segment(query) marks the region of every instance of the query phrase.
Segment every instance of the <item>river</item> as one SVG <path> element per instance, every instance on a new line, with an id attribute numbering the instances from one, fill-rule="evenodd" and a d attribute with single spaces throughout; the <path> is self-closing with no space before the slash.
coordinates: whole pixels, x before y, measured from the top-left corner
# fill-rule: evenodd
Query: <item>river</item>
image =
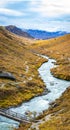
<path id="1" fill-rule="evenodd" d="M 62 94 L 70 85 L 70 81 L 63 80 L 56 78 L 51 74 L 50 69 L 54 67 L 55 67 L 57 66 L 53 64 L 56 62 L 54 59 L 50 59 L 46 56 L 44 56 L 40 55 L 44 58 L 48 58 L 48 62 L 43 63 L 39 69 L 38 70 L 39 74 L 46 86 L 49 91 L 47 95 L 47 92 L 46 94 L 41 96 L 35 97 L 29 101 L 24 103 L 22 103 L 22 105 L 18 107 L 14 108 L 11 108 L 11 110 L 16 112 L 19 113 L 24 114 L 28 111 L 32 112 L 36 112 L 38 116 L 40 112 L 41 114 L 43 111 L 48 109 L 50 105 L 50 103 L 54 102 L 55 100 L 59 98 Z M 1 116 L 0 117 L 0 130 L 14 130 L 14 127 L 18 127 L 19 125 L 19 123 L 14 121 Z"/>

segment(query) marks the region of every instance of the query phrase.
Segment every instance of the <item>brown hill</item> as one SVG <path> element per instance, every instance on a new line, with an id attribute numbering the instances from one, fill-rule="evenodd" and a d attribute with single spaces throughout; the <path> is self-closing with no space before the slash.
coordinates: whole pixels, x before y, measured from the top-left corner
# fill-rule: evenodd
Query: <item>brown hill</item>
<path id="1" fill-rule="evenodd" d="M 70 33 L 69 35 L 65 35 L 65 36 L 53 39 L 47 40 L 38 40 L 32 47 L 33 51 L 46 55 L 47 55 L 51 58 L 57 59 L 56 60 L 57 62 L 56 63 L 58 66 L 57 67 L 52 69 L 51 71 L 54 76 L 62 79 L 70 80 Z M 42 116 L 38 117 L 41 119 L 42 118 L 43 120 L 43 122 L 40 122 L 40 124 L 39 129 L 42 130 L 70 130 L 70 86 L 66 91 L 60 98 L 61 99 L 56 100 L 52 105 L 49 110 L 44 112 Z M 48 115 L 50 114 L 52 115 L 50 119 L 48 121 L 46 117 Z"/>
<path id="2" fill-rule="evenodd" d="M 28 38 L 33 39 L 33 37 L 28 33 L 17 27 L 12 25 L 7 26 L 5 28 L 9 31 L 17 35 Z"/>
<path id="3" fill-rule="evenodd" d="M 70 66 L 70 34 L 66 35 L 61 37 L 48 40 L 38 40 L 34 45 L 32 48 L 37 52 L 45 55 L 49 55 L 48 56 L 57 60 L 57 64 L 60 65 L 54 69 L 51 70 L 54 75 L 55 76 L 59 78 L 70 80 L 70 68 L 69 70 Z"/>
<path id="4" fill-rule="evenodd" d="M 70 43 L 69 45 L 70 39 L 70 35 L 66 35 L 62 37 L 50 40 L 41 40 L 36 42 L 33 40 L 32 40 L 25 38 L 20 37 L 6 30 L 5 29 L 4 27 L 0 27 L 0 75 L 1 73 L 6 74 L 10 74 L 15 77 L 15 79 L 17 80 L 13 81 L 10 79 L 0 78 L 0 107 L 8 107 L 8 106 L 20 104 L 21 102 L 29 99 L 41 93 L 44 89 L 45 88 L 44 85 L 41 80 L 38 76 L 37 68 L 45 61 L 43 59 L 35 55 L 29 50 L 31 50 L 36 52 L 39 53 L 47 55 L 52 58 L 54 58 L 57 60 L 57 64 L 60 65 L 56 68 L 51 70 L 54 75 L 60 78 L 70 80 Z M 40 126 L 40 130 L 52 130 L 69 130 L 70 128 L 70 87 L 62 96 L 59 100 L 56 100 L 56 107 L 53 107 L 48 110 L 50 111 L 45 112 L 43 116 L 48 114 L 52 114 L 52 118 L 47 122 L 46 122 Z M 27 130 L 24 125 L 23 125 L 21 129 Z M 34 41 L 34 45 L 33 43 Z"/>
<path id="5" fill-rule="evenodd" d="M 29 48 L 28 50 L 28 45 L 31 44 L 32 41 L 30 39 L 24 38 L 18 36 L 13 34 L 6 30 L 5 29 L 4 27 L 0 27 L 0 107 L 4 107 L 12 105 L 16 105 L 22 102 L 23 101 L 27 100 L 38 94 L 42 93 L 44 86 L 41 80 L 38 76 L 37 68 L 39 67 L 44 60 L 42 58 L 38 58 L 38 56 L 36 56 L 30 52 Z M 12 78 L 14 79 L 13 81 L 11 80 Z"/>

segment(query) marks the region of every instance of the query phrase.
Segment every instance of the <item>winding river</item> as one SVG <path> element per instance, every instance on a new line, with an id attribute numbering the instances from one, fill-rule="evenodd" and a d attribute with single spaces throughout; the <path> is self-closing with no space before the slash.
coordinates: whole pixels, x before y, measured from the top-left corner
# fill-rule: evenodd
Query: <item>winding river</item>
<path id="1" fill-rule="evenodd" d="M 50 59 L 46 56 L 44 56 L 40 55 L 44 58 L 48 58 L 48 62 L 43 63 L 39 69 L 38 69 L 40 76 L 45 84 L 49 91 L 49 93 L 41 96 L 35 97 L 29 101 L 25 103 L 24 103 L 20 106 L 15 108 L 11 108 L 11 110 L 19 113 L 24 114 L 28 111 L 32 112 L 36 112 L 37 114 L 38 115 L 45 110 L 47 110 L 49 108 L 50 104 L 51 103 L 60 97 L 65 90 L 70 86 L 70 81 L 63 80 L 53 77 L 53 76 L 50 71 L 51 68 L 56 67 L 54 64 L 54 62 L 57 62 L 53 59 Z M 19 123 L 14 121 L 1 116 L 0 117 L 0 130 L 14 130 L 14 128 L 19 126 Z"/>

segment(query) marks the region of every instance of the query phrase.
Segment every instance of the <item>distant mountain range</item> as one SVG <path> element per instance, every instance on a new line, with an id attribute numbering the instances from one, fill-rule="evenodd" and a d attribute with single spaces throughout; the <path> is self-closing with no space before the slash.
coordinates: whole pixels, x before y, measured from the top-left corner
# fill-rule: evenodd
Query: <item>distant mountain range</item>
<path id="1" fill-rule="evenodd" d="M 30 34 L 30 35 L 36 39 L 48 39 L 57 37 L 62 36 L 68 33 L 64 31 L 51 32 L 39 30 L 34 30 L 30 29 L 25 31 Z"/>
<path id="2" fill-rule="evenodd" d="M 62 36 L 69 33 L 66 33 L 68 32 L 62 31 L 51 32 L 39 30 L 25 29 L 21 29 L 15 26 L 11 25 L 7 26 L 5 26 L 6 29 L 11 32 L 20 36 L 32 39 L 49 39 L 57 37 Z"/>
<path id="3" fill-rule="evenodd" d="M 32 39 L 34 38 L 28 33 L 17 27 L 12 25 L 8 25 L 10 26 L 5 26 L 6 29 L 11 32 L 20 36 Z"/>

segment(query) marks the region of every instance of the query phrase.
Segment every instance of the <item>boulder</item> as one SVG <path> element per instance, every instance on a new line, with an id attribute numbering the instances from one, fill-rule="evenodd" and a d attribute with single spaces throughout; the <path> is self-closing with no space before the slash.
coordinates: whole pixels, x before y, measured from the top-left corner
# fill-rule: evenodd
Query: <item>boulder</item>
<path id="1" fill-rule="evenodd" d="M 16 79 L 11 73 L 7 72 L 0 71 L 0 78 L 11 79 L 12 80 L 16 80 Z"/>

